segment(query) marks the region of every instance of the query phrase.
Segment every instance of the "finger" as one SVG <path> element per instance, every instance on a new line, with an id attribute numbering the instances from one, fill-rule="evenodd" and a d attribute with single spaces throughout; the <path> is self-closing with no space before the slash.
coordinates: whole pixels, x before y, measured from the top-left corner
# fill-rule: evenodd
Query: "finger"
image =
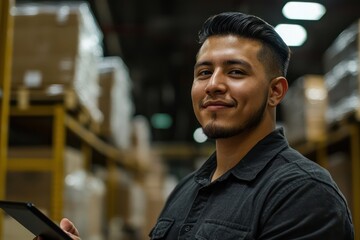
<path id="1" fill-rule="evenodd" d="M 78 237 L 79 236 L 79 232 L 78 231 L 74 225 L 69 219 L 65 218 L 63 218 L 60 223 L 60 227 L 65 231 Z"/>

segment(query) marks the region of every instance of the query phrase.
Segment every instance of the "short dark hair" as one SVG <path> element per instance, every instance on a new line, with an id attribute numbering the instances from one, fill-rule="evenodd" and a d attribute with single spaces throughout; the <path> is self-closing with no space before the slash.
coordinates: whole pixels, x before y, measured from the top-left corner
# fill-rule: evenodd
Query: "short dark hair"
<path id="1" fill-rule="evenodd" d="M 246 38 L 253 39 L 260 41 L 263 45 L 262 52 L 261 50 L 258 57 L 264 65 L 269 74 L 279 74 L 283 76 L 286 76 L 290 58 L 290 49 L 271 25 L 259 17 L 238 12 L 225 12 L 210 17 L 205 21 L 199 33 L 199 43 L 203 44 L 209 36 L 234 35 Z"/>

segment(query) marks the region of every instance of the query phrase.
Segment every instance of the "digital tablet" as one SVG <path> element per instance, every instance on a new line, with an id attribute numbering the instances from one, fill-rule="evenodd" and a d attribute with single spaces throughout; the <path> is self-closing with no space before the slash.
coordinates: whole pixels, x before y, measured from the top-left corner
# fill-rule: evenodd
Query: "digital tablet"
<path id="1" fill-rule="evenodd" d="M 44 214 L 40 210 L 36 208 L 34 204 L 27 202 L 0 201 L 0 207 L 9 215 L 17 221 L 36 236 L 42 236 L 44 240 L 72 240 L 62 229 Z"/>

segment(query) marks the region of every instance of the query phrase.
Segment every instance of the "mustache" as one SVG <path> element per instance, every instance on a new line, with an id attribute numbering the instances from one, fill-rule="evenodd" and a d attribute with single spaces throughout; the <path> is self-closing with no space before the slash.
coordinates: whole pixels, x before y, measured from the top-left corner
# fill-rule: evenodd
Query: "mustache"
<path id="1" fill-rule="evenodd" d="M 205 108 L 212 105 L 220 105 L 224 106 L 231 107 L 237 106 L 237 102 L 236 101 L 232 99 L 216 98 L 211 98 L 207 97 L 199 101 L 199 107 L 201 108 Z"/>

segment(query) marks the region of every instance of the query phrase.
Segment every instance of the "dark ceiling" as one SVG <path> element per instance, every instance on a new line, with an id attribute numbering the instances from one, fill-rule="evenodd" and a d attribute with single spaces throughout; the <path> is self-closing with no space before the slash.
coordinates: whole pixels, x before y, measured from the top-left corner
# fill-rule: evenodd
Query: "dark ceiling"
<path id="1" fill-rule="evenodd" d="M 196 0 L 189 1 L 174 0 L 89 0 L 90 5 L 104 34 L 104 47 L 106 56 L 120 55 L 129 69 L 133 84 L 133 97 L 135 104 L 136 112 L 149 118 L 155 113 L 169 113 L 173 118 L 173 126 L 169 129 L 153 129 L 153 141 L 192 141 L 192 133 L 198 125 L 192 111 L 190 96 L 190 89 L 192 82 L 194 58 L 198 48 L 197 39 L 197 33 L 201 25 L 208 16 L 225 11 L 241 11 L 259 16 L 274 26 L 280 23 L 299 23 L 305 27 L 308 33 L 308 38 L 303 46 L 292 48 L 292 59 L 289 67 L 288 80 L 292 82 L 299 77 L 306 74 L 324 74 L 322 59 L 324 52 L 339 34 L 343 30 L 360 17 L 360 0 L 322 0 L 318 1 L 326 7 L 327 11 L 320 21 L 296 21 L 286 19 L 281 12 L 282 7 L 288 1 L 280 0 Z"/>

